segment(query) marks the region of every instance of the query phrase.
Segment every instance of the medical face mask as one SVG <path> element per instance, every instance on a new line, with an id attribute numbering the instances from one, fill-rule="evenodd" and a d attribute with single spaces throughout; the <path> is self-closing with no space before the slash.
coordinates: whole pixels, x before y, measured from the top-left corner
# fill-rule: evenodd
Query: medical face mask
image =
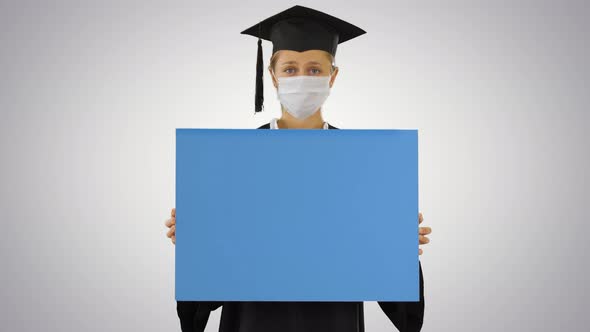
<path id="1" fill-rule="evenodd" d="M 301 76 L 277 77 L 278 85 L 277 96 L 281 103 L 291 115 L 302 120 L 308 117 L 318 110 L 318 109 L 326 100 L 330 93 L 330 88 L 329 83 L 332 75 L 324 76 L 312 76 L 301 75 Z"/>

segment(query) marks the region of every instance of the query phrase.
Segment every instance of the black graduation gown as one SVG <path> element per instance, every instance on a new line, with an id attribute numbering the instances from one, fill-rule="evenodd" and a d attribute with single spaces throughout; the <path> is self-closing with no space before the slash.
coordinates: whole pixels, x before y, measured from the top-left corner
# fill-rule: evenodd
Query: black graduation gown
<path id="1" fill-rule="evenodd" d="M 364 332 L 364 302 L 247 302 L 229 301 L 225 302 L 197 301 L 177 301 L 177 310 L 182 332 L 203 332 L 212 311 L 222 307 L 219 332 Z M 424 307 L 423 272 L 419 261 L 419 276 L 420 302 L 378 302 L 380 307 L 397 329 L 401 332 L 409 332 L 420 331 L 423 325 Z M 259 127 L 258 129 L 270 129 L 270 122 Z M 329 124 L 329 129 L 339 129 Z"/>

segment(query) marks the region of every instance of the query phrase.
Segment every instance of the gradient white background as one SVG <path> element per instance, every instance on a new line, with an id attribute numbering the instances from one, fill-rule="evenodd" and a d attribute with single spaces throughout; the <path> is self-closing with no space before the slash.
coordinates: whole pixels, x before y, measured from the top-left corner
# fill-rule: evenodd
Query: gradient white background
<path id="1" fill-rule="evenodd" d="M 340 45 L 335 59 L 341 70 L 324 108 L 325 119 L 339 128 L 418 128 L 420 151 L 420 209 L 433 232 L 421 258 L 425 280 L 425 331 L 583 331 L 589 325 L 588 304 L 587 208 L 589 204 L 589 81 L 589 5 L 582 1 L 489 1 L 485 2 L 393 1 L 230 1 L 208 3 L 196 1 L 0 1 L 0 209 L 3 220 L 0 263 L 0 331 L 180 331 L 174 300 L 174 247 L 166 236 L 164 222 L 174 204 L 174 128 L 255 128 L 281 113 L 267 71 L 265 75 L 265 112 L 254 115 L 256 39 L 239 32 L 297 3 L 336 15 L 366 30 L 367 34 Z M 366 331 L 396 331 L 375 302 L 366 302 Z M 207 331 L 217 331 L 221 308 L 212 313 Z M 267 65 L 272 45 L 264 41 L 264 60 Z M 261 185 L 273 185 L 271 179 L 260 179 Z"/>

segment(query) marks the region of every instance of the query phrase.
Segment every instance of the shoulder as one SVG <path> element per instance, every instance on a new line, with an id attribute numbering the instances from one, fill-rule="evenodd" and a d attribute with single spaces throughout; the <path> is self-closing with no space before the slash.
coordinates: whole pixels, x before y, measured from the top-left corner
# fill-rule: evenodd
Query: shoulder
<path id="1" fill-rule="evenodd" d="M 331 125 L 332 124 L 328 123 L 328 128 L 331 129 L 340 129 L 336 127 Z"/>
<path id="2" fill-rule="evenodd" d="M 258 129 L 270 129 L 270 123 L 265 123 L 267 124 L 264 124 L 257 128 Z M 329 123 L 328 124 L 328 128 L 331 129 L 341 129 L 339 128 L 334 126 Z"/>

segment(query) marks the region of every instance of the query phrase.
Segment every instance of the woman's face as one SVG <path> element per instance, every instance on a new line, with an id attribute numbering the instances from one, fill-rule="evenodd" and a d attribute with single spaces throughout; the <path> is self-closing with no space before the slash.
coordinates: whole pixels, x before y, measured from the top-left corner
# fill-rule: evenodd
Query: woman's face
<path id="1" fill-rule="evenodd" d="M 276 62 L 273 73 L 273 67 L 269 69 L 275 88 L 278 88 L 277 77 L 286 77 L 303 75 L 314 76 L 327 76 L 331 74 L 330 70 L 332 66 L 328 52 L 321 50 L 308 50 L 303 52 L 299 52 L 290 50 L 280 50 L 278 53 Z M 332 77 L 330 81 L 330 88 L 331 88 L 338 72 L 338 68 L 336 68 L 332 74 Z"/>

